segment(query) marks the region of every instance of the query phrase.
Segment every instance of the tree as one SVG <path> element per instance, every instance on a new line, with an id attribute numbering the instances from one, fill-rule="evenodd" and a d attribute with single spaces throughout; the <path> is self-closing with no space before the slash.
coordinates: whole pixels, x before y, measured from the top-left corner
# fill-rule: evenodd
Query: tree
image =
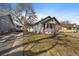
<path id="1" fill-rule="evenodd" d="M 1 3 L 0 6 L 0 13 L 7 14 L 11 11 L 11 4 L 7 3 Z"/>
<path id="2" fill-rule="evenodd" d="M 59 22 L 62 24 L 71 24 L 70 21 L 66 20 L 64 21 Z"/>
<path id="3" fill-rule="evenodd" d="M 22 23 L 24 21 L 23 25 L 25 26 L 22 28 L 26 28 L 26 32 L 28 27 L 29 28 L 31 24 L 34 24 L 37 18 L 37 16 L 35 14 L 33 7 L 31 3 L 19 3 L 17 6 L 17 11 L 22 13 L 20 14 L 22 15 L 24 11 L 24 14 L 25 12 L 24 17 L 22 17 Z"/>
<path id="4" fill-rule="evenodd" d="M 21 17 L 24 11 L 25 13 L 25 15 L 24 15 L 27 21 L 27 22 L 32 23 L 34 23 L 36 21 L 37 17 L 35 14 L 33 7 L 31 3 L 17 3 L 13 4 L 7 3 L 1 3 L 0 6 L 0 11 L 6 13 L 4 14 L 9 14 L 7 13 L 14 15 L 19 19 L 20 15 Z M 12 5 L 15 5 L 15 10 L 14 8 L 13 10 L 14 7 L 12 7 Z"/>
<path id="5" fill-rule="evenodd" d="M 27 22 L 31 24 L 32 24 L 36 21 L 37 17 L 35 14 L 33 7 L 31 3 L 19 3 L 17 6 L 17 10 L 21 12 L 22 14 L 25 10 L 25 15 L 24 15 L 26 19 Z"/>
<path id="6" fill-rule="evenodd" d="M 24 24 L 27 24 L 27 23 L 32 24 L 35 23 L 36 19 L 37 19 L 37 16 L 35 14 L 33 7 L 31 3 L 15 3 L 15 4 L 10 4 L 10 3 L 2 3 L 2 4 L 0 4 L 0 11 L 4 12 L 4 14 L 11 14 L 13 16 L 15 16 L 18 19 L 18 21 L 20 21 L 20 23 L 23 23 L 24 20 Z M 23 18 L 21 18 L 24 11 L 25 12 L 25 14 Z M 25 27 L 28 27 L 28 25 L 26 25 L 26 26 L 24 25 Z M 12 5 L 15 5 L 15 6 Z M 13 6 L 13 7 L 12 6 Z M 15 8 L 14 7 L 15 7 Z M 14 8 L 14 9 L 13 8 Z M 24 18 L 24 19 L 23 18 Z M 14 19 L 13 19 L 14 20 Z M 22 20 L 23 19 L 23 20 Z"/>

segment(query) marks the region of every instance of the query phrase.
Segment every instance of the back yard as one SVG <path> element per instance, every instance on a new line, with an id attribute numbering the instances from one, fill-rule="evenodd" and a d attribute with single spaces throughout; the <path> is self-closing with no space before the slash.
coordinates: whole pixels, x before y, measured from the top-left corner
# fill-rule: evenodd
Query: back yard
<path id="1" fill-rule="evenodd" d="M 75 55 L 73 56 L 77 55 L 75 56 L 79 55 L 79 33 L 60 33 L 58 36 L 54 37 L 50 36 L 52 35 L 40 34 L 30 33 L 25 35 L 24 36 L 24 43 L 25 41 L 24 46 L 24 55 L 31 55 L 46 56 L 64 56 L 65 55 L 72 56 Z"/>

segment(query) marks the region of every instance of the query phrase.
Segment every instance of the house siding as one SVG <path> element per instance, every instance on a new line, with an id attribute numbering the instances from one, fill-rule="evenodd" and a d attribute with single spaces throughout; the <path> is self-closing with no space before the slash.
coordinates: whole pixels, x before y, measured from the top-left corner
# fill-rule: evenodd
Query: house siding
<path id="1" fill-rule="evenodd" d="M 14 25 L 13 24 L 10 17 L 8 15 L 0 17 L 0 32 L 4 33 L 5 32 L 10 32 L 12 29 Z"/>
<path id="2" fill-rule="evenodd" d="M 44 32 L 43 31 L 43 27 L 42 24 L 38 24 L 38 25 L 33 26 L 33 32 L 40 33 Z"/>

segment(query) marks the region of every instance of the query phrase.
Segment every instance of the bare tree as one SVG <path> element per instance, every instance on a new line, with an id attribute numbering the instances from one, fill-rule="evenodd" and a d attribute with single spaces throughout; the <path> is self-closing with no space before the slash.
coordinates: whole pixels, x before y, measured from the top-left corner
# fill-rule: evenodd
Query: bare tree
<path id="1" fill-rule="evenodd" d="M 19 3 L 17 6 L 18 9 L 17 10 L 21 12 L 25 11 L 25 15 L 24 15 L 27 21 L 27 22 L 32 24 L 36 21 L 37 17 L 35 14 L 33 7 L 31 3 Z"/>
<path id="2" fill-rule="evenodd" d="M 4 15 L 9 13 L 10 10 L 11 12 L 11 4 L 7 3 L 0 3 L 0 13 L 4 12 L 3 13 Z"/>
<path id="3" fill-rule="evenodd" d="M 15 3 L 16 5 L 14 10 L 12 6 L 14 4 L 7 3 L 3 3 L 1 4 L 0 5 L 0 11 L 3 12 L 5 13 L 3 14 L 9 14 L 7 13 L 11 14 L 11 15 L 16 17 L 20 22 L 20 23 L 25 24 L 24 26 L 27 27 L 29 26 L 27 25 L 28 23 L 31 24 L 35 23 L 35 22 L 37 18 L 37 17 L 34 11 L 33 7 L 31 3 Z M 21 18 L 24 11 L 25 13 L 25 14 L 23 18 Z M 23 19 L 23 20 L 22 21 L 22 19 Z M 23 22 L 24 22 L 25 23 L 23 23 Z"/>
<path id="4" fill-rule="evenodd" d="M 24 15 L 27 21 L 27 22 L 32 23 L 34 23 L 36 21 L 37 17 L 35 14 L 34 9 L 31 3 L 16 3 L 16 6 L 14 10 L 12 7 L 13 4 L 7 3 L 1 3 L 0 6 L 0 11 L 5 13 L 5 14 L 9 13 L 15 15 L 19 20 L 20 15 L 21 17 L 24 11 L 25 13 L 25 15 Z"/>
<path id="5" fill-rule="evenodd" d="M 25 28 L 27 32 L 27 28 L 29 28 L 31 24 L 35 23 L 35 22 L 37 18 L 37 17 L 34 11 L 33 7 L 31 3 L 19 3 L 17 6 L 17 12 L 21 12 L 21 15 L 24 11 L 25 13 L 23 18 L 22 16 L 22 23 L 24 20 L 23 26 L 24 24 L 23 28 Z"/>
<path id="6" fill-rule="evenodd" d="M 59 22 L 62 24 L 71 24 L 69 20 L 66 20 L 64 21 Z"/>

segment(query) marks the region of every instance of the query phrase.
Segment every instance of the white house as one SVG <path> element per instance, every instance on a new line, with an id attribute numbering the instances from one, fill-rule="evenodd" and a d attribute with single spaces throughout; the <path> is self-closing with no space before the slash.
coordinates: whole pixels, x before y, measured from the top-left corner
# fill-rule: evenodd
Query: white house
<path id="1" fill-rule="evenodd" d="M 32 28 L 31 26 L 29 31 L 39 33 L 52 34 L 57 34 L 59 30 L 60 26 L 60 24 L 58 20 L 54 17 L 51 17 L 49 16 L 45 18 L 36 23 L 32 25 Z"/>

